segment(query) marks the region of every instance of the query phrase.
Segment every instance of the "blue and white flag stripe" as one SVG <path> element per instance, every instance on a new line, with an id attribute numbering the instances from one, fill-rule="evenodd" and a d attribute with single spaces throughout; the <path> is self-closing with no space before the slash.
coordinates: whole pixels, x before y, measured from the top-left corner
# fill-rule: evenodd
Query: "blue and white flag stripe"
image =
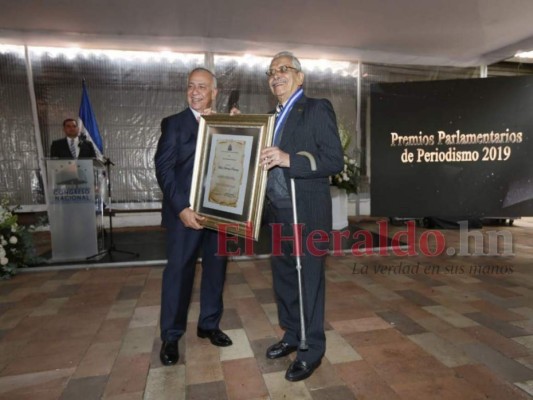
<path id="1" fill-rule="evenodd" d="M 97 153 L 103 154 L 103 144 L 102 139 L 100 134 L 95 116 L 92 109 L 87 90 L 85 83 L 83 80 L 82 85 L 82 95 L 80 107 L 79 111 L 80 127 L 80 131 L 86 134 L 87 138 L 91 140 L 95 146 Z"/>
<path id="2" fill-rule="evenodd" d="M 294 104 L 303 94 L 303 89 L 300 87 L 289 99 L 276 119 L 275 125 L 274 134 L 273 144 L 275 145 L 279 144 L 279 137 L 278 139 L 280 128 L 290 112 Z"/>

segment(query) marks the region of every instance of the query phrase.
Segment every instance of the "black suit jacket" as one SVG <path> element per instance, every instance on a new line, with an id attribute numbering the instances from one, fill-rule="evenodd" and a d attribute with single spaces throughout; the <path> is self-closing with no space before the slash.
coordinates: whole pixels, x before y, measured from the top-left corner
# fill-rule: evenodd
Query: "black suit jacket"
<path id="1" fill-rule="evenodd" d="M 295 183 L 299 224 L 303 223 L 307 233 L 317 229 L 329 232 L 332 228 L 331 199 L 329 177 L 336 174 L 344 168 L 344 155 L 338 132 L 335 113 L 329 100 L 308 98 L 304 94 L 294 105 L 288 117 L 284 126 L 279 148 L 290 155 L 290 168 L 282 168 L 290 191 L 290 179 L 294 177 Z M 312 171 L 308 157 L 296 154 L 303 151 L 312 155 L 316 162 L 316 170 Z"/>
<path id="2" fill-rule="evenodd" d="M 190 206 L 189 200 L 197 139 L 198 123 L 191 109 L 188 108 L 177 114 L 164 118 L 161 123 L 162 134 L 159 140 L 155 157 L 156 178 L 163 193 L 162 216 L 163 225 L 167 227 L 177 226 L 183 226 L 178 216 L 181 211 Z"/>
<path id="3" fill-rule="evenodd" d="M 68 143 L 67 138 L 62 138 L 64 139 L 59 139 L 52 142 L 50 153 L 50 157 L 55 158 L 64 158 L 73 159 Z M 79 141 L 78 145 L 80 149 L 79 153 L 78 158 L 96 158 L 96 153 L 94 148 L 91 142 L 86 140 L 84 141 Z"/>

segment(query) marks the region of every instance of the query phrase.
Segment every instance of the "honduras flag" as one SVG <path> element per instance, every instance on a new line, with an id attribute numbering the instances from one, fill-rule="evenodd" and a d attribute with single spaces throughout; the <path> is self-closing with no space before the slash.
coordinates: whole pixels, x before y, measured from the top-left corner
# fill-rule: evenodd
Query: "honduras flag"
<path id="1" fill-rule="evenodd" d="M 85 82 L 83 79 L 82 84 L 82 97 L 79 111 L 80 129 L 80 135 L 85 135 L 87 139 L 93 143 L 97 154 L 97 158 L 103 158 L 103 145 L 101 136 L 98 127 L 90 102 Z"/>

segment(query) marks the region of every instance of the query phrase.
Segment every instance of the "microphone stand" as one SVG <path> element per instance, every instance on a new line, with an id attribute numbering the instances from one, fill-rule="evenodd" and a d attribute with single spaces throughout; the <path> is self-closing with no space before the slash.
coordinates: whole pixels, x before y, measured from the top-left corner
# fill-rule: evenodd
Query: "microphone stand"
<path id="1" fill-rule="evenodd" d="M 105 255 L 109 255 L 109 259 L 113 262 L 113 253 L 120 253 L 130 255 L 135 257 L 139 257 L 139 253 L 122 250 L 117 249 L 114 242 L 113 235 L 113 222 L 112 224 L 113 217 L 112 200 L 112 196 L 111 173 L 111 165 L 116 165 L 108 158 L 104 158 L 105 160 L 104 164 L 106 167 L 107 178 L 108 202 L 107 208 L 109 219 L 109 243 L 108 248 L 94 255 L 86 258 L 87 260 L 92 259 L 98 257 L 102 257 Z"/>

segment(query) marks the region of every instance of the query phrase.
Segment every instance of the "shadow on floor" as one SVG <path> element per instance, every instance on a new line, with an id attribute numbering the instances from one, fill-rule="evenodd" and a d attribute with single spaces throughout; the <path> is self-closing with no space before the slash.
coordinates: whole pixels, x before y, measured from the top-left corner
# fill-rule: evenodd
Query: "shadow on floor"
<path id="1" fill-rule="evenodd" d="M 92 263 L 96 264 L 109 263 L 118 263 L 136 261 L 153 261 L 166 259 L 166 233 L 164 228 L 156 226 L 156 227 L 122 228 L 113 230 L 113 237 L 114 247 L 110 246 L 109 237 L 106 237 L 107 251 L 100 256 L 89 260 L 82 260 L 75 262 L 54 262 L 52 258 L 50 240 L 48 235 L 48 243 L 41 244 L 42 249 L 40 256 L 43 261 L 35 266 L 70 265 L 78 263 L 83 264 Z M 364 230 L 365 235 L 358 235 L 363 229 L 351 223 L 337 236 L 337 240 L 330 243 L 330 250 L 345 251 L 351 249 L 356 242 L 361 244 L 357 246 L 366 247 L 370 243 L 372 248 L 400 246 L 404 244 L 381 236 L 375 232 Z M 236 241 L 228 241 L 226 249 L 230 255 L 251 257 L 258 256 L 266 256 L 271 254 L 272 244 L 271 238 L 267 227 L 263 227 L 260 232 L 259 241 L 247 246 L 244 239 L 240 238 Z M 253 251 L 248 251 L 252 247 Z"/>

